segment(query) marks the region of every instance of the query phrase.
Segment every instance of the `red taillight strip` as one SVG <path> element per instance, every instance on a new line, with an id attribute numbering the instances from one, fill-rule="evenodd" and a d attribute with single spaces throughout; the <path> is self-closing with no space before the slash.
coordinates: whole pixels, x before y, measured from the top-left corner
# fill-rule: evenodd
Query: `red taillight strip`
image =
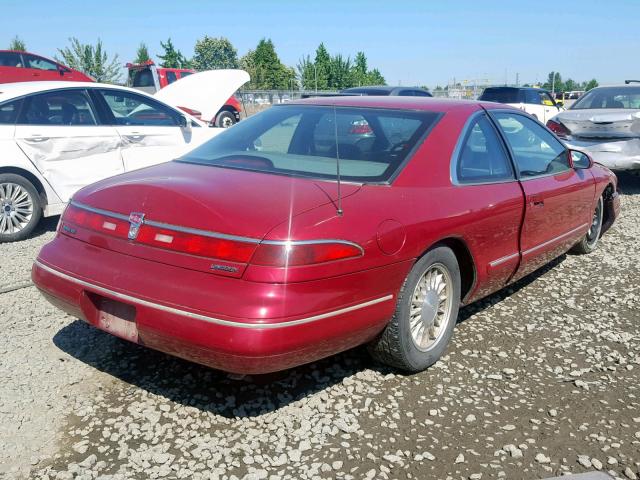
<path id="1" fill-rule="evenodd" d="M 260 243 L 260 239 L 239 236 L 203 230 L 187 227 L 177 226 L 145 219 L 144 224 L 152 227 L 197 235 L 214 238 L 251 243 Z M 93 213 L 111 217 L 129 222 L 129 216 L 96 208 L 85 205 L 72 201 L 71 204 L 75 207 L 86 210 Z"/>
<path id="2" fill-rule="evenodd" d="M 345 245 L 357 249 L 361 255 L 338 258 L 337 260 L 350 258 L 354 258 L 364 255 L 364 249 L 359 245 L 349 241 L 337 239 L 303 240 L 294 241 L 280 240 L 264 240 L 248 237 L 239 236 L 185 227 L 145 219 L 142 223 L 139 236 L 136 240 L 142 243 L 153 246 L 175 250 L 164 244 L 157 238 L 157 234 L 162 234 L 162 232 L 154 232 L 153 236 L 146 235 L 144 231 L 145 227 L 151 227 L 165 231 L 171 231 L 180 233 L 232 242 L 237 242 L 246 243 L 254 245 L 263 245 L 282 246 L 287 247 L 335 244 Z M 70 205 L 80 210 L 84 210 L 105 217 L 110 217 L 122 222 L 129 224 L 130 220 L 128 216 L 121 214 L 85 205 L 72 201 Z M 246 263 L 250 260 L 252 252 L 249 252 L 245 255 L 230 260 Z M 204 252 L 194 252 L 184 251 L 187 253 L 201 254 Z M 64 215 L 61 220 L 64 221 Z M 111 232 L 103 232 L 108 234 Z"/>

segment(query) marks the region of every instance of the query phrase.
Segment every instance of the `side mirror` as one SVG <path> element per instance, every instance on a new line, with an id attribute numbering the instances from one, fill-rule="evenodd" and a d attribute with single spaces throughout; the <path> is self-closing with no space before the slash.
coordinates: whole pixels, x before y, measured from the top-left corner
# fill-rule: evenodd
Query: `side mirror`
<path id="1" fill-rule="evenodd" d="M 587 169 L 593 167 L 593 160 L 586 154 L 580 151 L 574 150 L 569 150 L 569 158 L 570 166 L 576 170 L 581 169 Z"/>
<path id="2" fill-rule="evenodd" d="M 179 117 L 179 124 L 181 128 L 190 129 L 191 127 L 191 120 L 186 117 L 187 116 L 181 115 Z"/>

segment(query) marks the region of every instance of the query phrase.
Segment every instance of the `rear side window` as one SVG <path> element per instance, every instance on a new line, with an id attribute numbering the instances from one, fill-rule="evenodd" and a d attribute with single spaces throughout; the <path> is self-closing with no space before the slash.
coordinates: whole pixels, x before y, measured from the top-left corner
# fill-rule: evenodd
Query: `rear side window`
<path id="1" fill-rule="evenodd" d="M 87 94 L 84 90 L 63 90 L 34 95 L 25 98 L 23 107 L 18 123 L 29 125 L 55 125 L 59 126 L 68 125 L 72 126 L 85 125 L 96 125 L 96 117 Z"/>
<path id="2" fill-rule="evenodd" d="M 436 112 L 344 107 L 335 108 L 326 106 L 285 105 L 274 107 L 248 118 L 182 157 L 180 161 L 230 168 L 266 172 L 273 174 L 330 179 L 336 179 L 337 160 L 340 159 L 341 179 L 363 183 L 388 181 L 402 166 L 417 144 L 424 139 L 428 131 L 436 122 L 441 114 Z"/>
<path id="3" fill-rule="evenodd" d="M 489 183 L 515 179 L 510 162 L 494 127 L 485 115 L 480 115 L 470 126 L 466 132 L 457 161 L 456 170 L 457 179 L 459 183 Z"/>
<path id="4" fill-rule="evenodd" d="M 170 84 L 176 81 L 177 79 L 176 73 L 171 71 L 167 71 L 166 74 L 166 76 L 168 84 Z"/>
<path id="5" fill-rule="evenodd" d="M 155 85 L 152 73 L 150 69 L 146 69 L 137 71 L 133 74 L 132 87 L 154 87 Z"/>
<path id="6" fill-rule="evenodd" d="M 482 94 L 478 100 L 485 101 L 501 103 L 519 103 L 522 101 L 520 95 L 520 90 L 513 88 L 487 88 Z"/>
<path id="7" fill-rule="evenodd" d="M 525 93 L 525 103 L 530 104 L 538 105 L 542 104 L 540 95 L 537 91 L 531 90 L 526 90 Z"/>
<path id="8" fill-rule="evenodd" d="M 522 178 L 533 177 L 543 175 L 555 174 L 570 170 L 567 152 L 564 146 L 547 130 L 532 119 L 522 115 L 507 113 L 494 113 L 495 117 L 511 148 L 516 165 Z"/>
<path id="9" fill-rule="evenodd" d="M 0 105 L 0 125 L 11 125 L 15 124 L 17 117 L 19 113 L 22 100 L 17 100 Z"/>
<path id="10" fill-rule="evenodd" d="M 37 56 L 28 54 L 22 54 L 25 61 L 27 68 L 42 70 L 54 71 L 58 71 L 58 65 L 53 62 Z"/>
<path id="11" fill-rule="evenodd" d="M 0 52 L 0 67 L 24 67 L 21 55 L 15 52 Z"/>
<path id="12" fill-rule="evenodd" d="M 100 90 L 99 92 L 103 97 L 114 116 L 115 125 L 161 126 L 175 126 L 179 125 L 179 114 L 156 101 L 150 98 L 130 92 L 117 90 Z"/>

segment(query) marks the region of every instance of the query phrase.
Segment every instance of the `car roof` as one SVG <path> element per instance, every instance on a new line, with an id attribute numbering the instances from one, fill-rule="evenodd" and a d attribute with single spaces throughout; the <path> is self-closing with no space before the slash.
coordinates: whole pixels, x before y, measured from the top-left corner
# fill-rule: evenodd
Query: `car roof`
<path id="1" fill-rule="evenodd" d="M 487 87 L 483 90 L 526 90 L 541 91 L 548 92 L 548 90 L 543 88 L 535 87 L 524 87 L 502 86 L 489 86 L 491 87 Z"/>
<path id="2" fill-rule="evenodd" d="M 34 82 L 21 82 L 0 84 L 0 102 L 23 96 L 29 94 L 59 89 L 78 88 L 105 88 L 118 89 L 126 91 L 134 91 L 130 88 L 116 85 L 87 82 L 55 81 L 38 81 Z M 135 90 L 136 93 L 144 93 L 137 90 Z"/>
<path id="3" fill-rule="evenodd" d="M 285 105 L 307 105 L 330 106 L 372 108 L 382 108 L 412 110 L 419 110 L 443 112 L 458 109 L 476 109 L 483 105 L 481 102 L 470 100 L 447 99 L 428 97 L 394 96 L 333 96 L 331 97 L 316 97 L 289 102 Z M 276 105 L 275 108 L 280 108 L 280 105 Z"/>

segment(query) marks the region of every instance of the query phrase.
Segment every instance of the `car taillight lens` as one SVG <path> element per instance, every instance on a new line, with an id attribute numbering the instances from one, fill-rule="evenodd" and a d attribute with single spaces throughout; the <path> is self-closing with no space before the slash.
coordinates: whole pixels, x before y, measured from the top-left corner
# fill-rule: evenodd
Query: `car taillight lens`
<path id="1" fill-rule="evenodd" d="M 159 248 L 205 257 L 220 259 L 232 262 L 247 263 L 256 248 L 256 243 L 243 242 L 169 230 L 147 225 L 142 225 L 136 242 Z"/>
<path id="2" fill-rule="evenodd" d="M 360 257 L 363 253 L 361 248 L 352 244 L 340 242 L 316 242 L 312 243 L 295 243 L 273 244 L 263 243 L 259 245 L 250 263 L 254 265 L 270 266 L 275 267 L 286 267 L 308 265 L 323 263 L 352 258 Z"/>
<path id="3" fill-rule="evenodd" d="M 129 227 L 129 222 L 79 208 L 69 203 L 64 212 L 61 221 L 61 225 L 64 230 L 64 225 L 69 223 L 112 236 L 127 238 Z"/>
<path id="4" fill-rule="evenodd" d="M 142 224 L 136 237 L 133 241 L 137 243 L 173 251 L 199 256 L 219 259 L 231 262 L 247 263 L 256 248 L 255 243 L 232 240 L 184 232 Z M 65 232 L 64 225 L 71 224 L 104 234 L 128 240 L 130 222 L 76 207 L 70 204 L 66 209 L 61 221 L 63 234 Z"/>
<path id="5" fill-rule="evenodd" d="M 353 122 L 349 131 L 350 134 L 368 134 L 372 133 L 372 129 L 366 121 L 367 120 L 363 120 L 359 121 L 355 121 Z"/>
<path id="6" fill-rule="evenodd" d="M 563 124 L 557 121 L 551 119 L 547 121 L 546 126 L 558 136 L 561 137 L 568 137 L 571 133 Z"/>

